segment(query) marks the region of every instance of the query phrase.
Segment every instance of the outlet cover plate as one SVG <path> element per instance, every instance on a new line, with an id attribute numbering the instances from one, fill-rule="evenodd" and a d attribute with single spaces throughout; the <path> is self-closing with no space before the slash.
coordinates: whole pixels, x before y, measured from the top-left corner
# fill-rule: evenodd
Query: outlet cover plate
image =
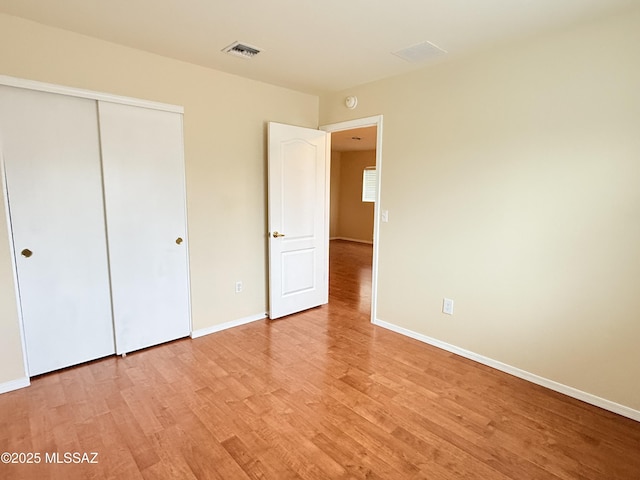
<path id="1" fill-rule="evenodd" d="M 454 306 L 454 302 L 453 300 L 448 298 L 443 298 L 443 303 L 442 312 L 449 315 L 453 315 Z"/>

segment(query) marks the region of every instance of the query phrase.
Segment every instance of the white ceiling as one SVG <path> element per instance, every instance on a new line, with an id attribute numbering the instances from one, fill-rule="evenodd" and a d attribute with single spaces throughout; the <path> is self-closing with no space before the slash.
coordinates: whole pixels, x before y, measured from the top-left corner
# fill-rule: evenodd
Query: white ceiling
<path id="1" fill-rule="evenodd" d="M 364 83 L 424 67 L 428 62 L 410 63 L 390 53 L 427 40 L 450 53 L 433 61 L 491 47 L 495 44 L 636 6 L 640 0 L 258 0 L 0 0 L 1 12 L 143 50 L 286 87 L 315 94 L 346 89 Z M 248 60 L 224 54 L 220 50 L 236 40 L 265 49 L 256 58 Z"/>

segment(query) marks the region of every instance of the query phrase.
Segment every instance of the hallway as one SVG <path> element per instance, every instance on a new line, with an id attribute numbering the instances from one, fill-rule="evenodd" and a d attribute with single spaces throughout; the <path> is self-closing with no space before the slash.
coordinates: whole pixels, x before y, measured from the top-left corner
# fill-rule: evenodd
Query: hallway
<path id="1" fill-rule="evenodd" d="M 329 288 L 330 306 L 339 303 L 341 307 L 353 309 L 363 316 L 368 322 L 370 318 L 372 271 L 372 261 L 373 245 L 340 240 L 331 240 L 330 245 L 330 275 Z"/>

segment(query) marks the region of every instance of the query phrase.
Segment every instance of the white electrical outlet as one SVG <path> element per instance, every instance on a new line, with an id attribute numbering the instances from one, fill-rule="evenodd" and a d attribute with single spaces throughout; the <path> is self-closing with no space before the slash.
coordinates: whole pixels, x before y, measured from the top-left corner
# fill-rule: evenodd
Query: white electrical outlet
<path id="1" fill-rule="evenodd" d="M 387 223 L 388 221 L 388 210 L 382 210 L 381 213 L 381 218 L 382 222 Z"/>
<path id="2" fill-rule="evenodd" d="M 236 281 L 235 286 L 235 293 L 241 293 L 243 290 L 243 282 L 241 281 Z"/>
<path id="3" fill-rule="evenodd" d="M 454 301 L 451 299 L 445 298 L 444 297 L 443 302 L 442 312 L 449 315 L 453 315 L 454 305 Z"/>

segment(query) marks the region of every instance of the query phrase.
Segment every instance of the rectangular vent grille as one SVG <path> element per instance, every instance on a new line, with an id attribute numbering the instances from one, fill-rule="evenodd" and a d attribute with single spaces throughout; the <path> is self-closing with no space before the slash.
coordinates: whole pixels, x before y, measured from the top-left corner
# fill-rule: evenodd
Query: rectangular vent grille
<path id="1" fill-rule="evenodd" d="M 230 45 L 224 48 L 222 51 L 231 55 L 237 56 L 243 58 L 249 59 L 254 57 L 261 52 L 261 49 L 250 45 L 238 42 L 235 42 Z"/>
<path id="2" fill-rule="evenodd" d="M 430 42 L 426 41 L 421 43 L 407 47 L 403 49 L 392 52 L 395 55 L 405 60 L 406 61 L 414 63 L 427 61 L 441 56 L 448 53 L 444 50 Z"/>

